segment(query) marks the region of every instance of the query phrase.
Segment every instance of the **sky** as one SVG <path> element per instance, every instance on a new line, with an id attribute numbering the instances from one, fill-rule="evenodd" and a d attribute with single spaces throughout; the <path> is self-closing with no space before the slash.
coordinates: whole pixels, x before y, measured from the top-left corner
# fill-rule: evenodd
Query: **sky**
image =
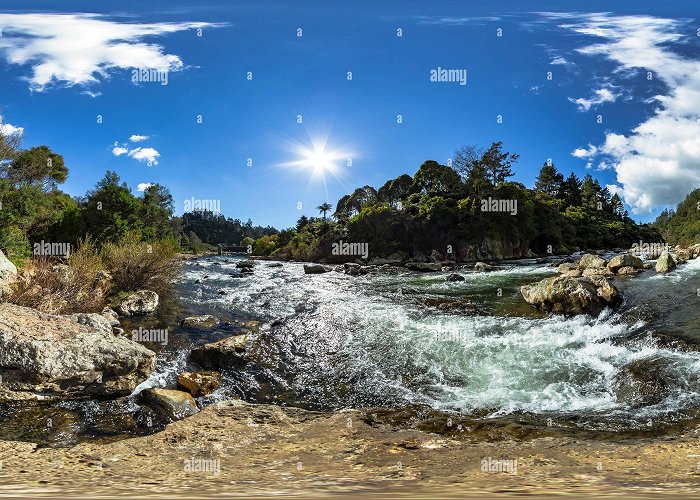
<path id="1" fill-rule="evenodd" d="M 381 1 L 159 1 L 72 1 L 4 0 L 0 9 L 0 131 L 22 134 L 24 148 L 45 144 L 63 156 L 71 174 L 62 189 L 72 195 L 83 195 L 112 169 L 136 192 L 152 182 L 170 188 L 178 215 L 194 203 L 217 202 L 223 215 L 281 228 L 292 226 L 301 215 L 318 215 L 316 208 L 368 183 L 376 188 L 403 173 L 413 174 L 429 158 L 447 165 L 457 149 L 466 145 L 487 146 L 501 140 L 506 150 L 520 155 L 513 179 L 531 187 L 542 164 L 550 158 L 562 173 L 591 174 L 621 196 L 633 218 L 650 222 L 664 208 L 675 205 L 700 184 L 700 24 L 693 1 L 660 2 L 616 1 L 614 13 L 608 1 Z M 466 71 L 466 81 L 431 81 L 431 72 L 439 69 Z"/>

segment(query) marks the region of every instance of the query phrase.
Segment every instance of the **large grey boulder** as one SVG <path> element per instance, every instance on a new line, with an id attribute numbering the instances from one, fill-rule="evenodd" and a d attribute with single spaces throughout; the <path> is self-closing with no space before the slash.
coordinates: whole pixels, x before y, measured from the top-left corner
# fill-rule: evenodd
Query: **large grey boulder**
<path id="1" fill-rule="evenodd" d="M 6 257 L 2 251 L 0 251 L 0 300 L 10 292 L 9 285 L 16 280 L 17 274 L 17 267 Z"/>
<path id="2" fill-rule="evenodd" d="M 673 257 L 669 252 L 665 250 L 661 254 L 658 259 L 656 264 L 655 269 L 657 273 L 666 273 L 671 271 L 676 268 L 676 263 Z"/>
<path id="3" fill-rule="evenodd" d="M 614 257 L 608 262 L 607 267 L 611 272 L 616 273 L 622 268 L 627 267 L 631 267 L 635 269 L 643 269 L 644 265 L 643 261 L 638 257 L 631 254 L 625 253 Z"/>
<path id="4" fill-rule="evenodd" d="M 590 268 L 601 268 L 606 266 L 606 262 L 603 258 L 596 255 L 590 254 L 584 254 L 581 258 L 578 264 L 578 267 L 583 270 Z"/>
<path id="5" fill-rule="evenodd" d="M 586 277 L 576 278 L 561 276 L 543 279 L 539 282 L 521 287 L 521 292 L 525 300 L 530 304 L 543 311 L 571 315 L 587 313 L 596 316 L 606 307 L 613 307 L 620 304 L 622 299 L 616 287 L 609 282 L 606 277 Z"/>
<path id="6" fill-rule="evenodd" d="M 111 333 L 113 330 L 111 321 L 101 314 L 95 313 L 78 313 L 76 314 L 66 316 L 66 317 L 78 324 L 84 325 L 96 330 Z"/>
<path id="7" fill-rule="evenodd" d="M 148 314 L 155 311 L 159 302 L 159 297 L 155 292 L 147 290 L 140 290 L 123 299 L 117 307 L 117 312 L 124 316 L 136 316 Z"/>
<path id="8" fill-rule="evenodd" d="M 130 339 L 115 336 L 100 323 L 90 324 L 95 317 L 91 315 L 82 316 L 83 324 L 70 317 L 46 314 L 26 307 L 5 303 L 0 305 L 0 374 L 4 391 L 0 397 L 7 399 L 23 399 L 41 396 L 64 398 L 78 398 L 89 396 L 116 397 L 130 394 L 136 386 L 148 377 L 155 367 L 156 354 Z"/>

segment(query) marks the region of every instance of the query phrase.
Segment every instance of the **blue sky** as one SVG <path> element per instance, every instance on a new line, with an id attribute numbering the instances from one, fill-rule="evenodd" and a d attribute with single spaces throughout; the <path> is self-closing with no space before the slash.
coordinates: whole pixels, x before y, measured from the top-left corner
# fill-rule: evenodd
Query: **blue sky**
<path id="1" fill-rule="evenodd" d="M 403 173 L 413 174 L 425 159 L 446 163 L 459 146 L 473 144 L 488 147 L 492 141 L 503 141 L 506 150 L 520 154 L 514 178 L 530 187 L 542 163 L 550 157 L 562 172 L 591 173 L 622 196 L 635 218 L 649 221 L 665 206 L 676 203 L 700 184 L 700 28 L 691 0 L 667 5 L 619 1 L 611 14 L 609 2 L 586 1 L 548 2 L 366 2 L 200 1 L 104 2 L 52 2 L 4 0 L 0 18 L 0 112 L 6 133 L 22 128 L 25 147 L 46 144 L 64 156 L 71 173 L 63 189 L 73 195 L 83 195 L 109 170 L 114 170 L 135 190 L 141 183 L 158 182 L 170 188 L 179 214 L 188 199 L 219 200 L 223 214 L 281 228 L 293 225 L 300 215 L 318 215 L 315 207 L 326 200 L 333 204 L 343 195 L 366 183 L 377 187 Z M 321 142 L 326 137 L 325 156 L 333 158 L 336 172 L 314 173 L 303 153 Z M 131 81 L 134 68 L 168 69 L 168 83 Z M 430 81 L 431 69 L 467 69 L 468 83 Z"/>

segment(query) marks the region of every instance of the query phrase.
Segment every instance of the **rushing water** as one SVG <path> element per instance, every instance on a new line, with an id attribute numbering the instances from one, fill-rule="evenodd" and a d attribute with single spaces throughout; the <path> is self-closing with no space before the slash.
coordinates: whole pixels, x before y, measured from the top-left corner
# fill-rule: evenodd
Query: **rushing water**
<path id="1" fill-rule="evenodd" d="M 171 337 L 165 346 L 146 344 L 160 354 L 157 371 L 136 390 L 151 386 L 172 387 L 177 374 L 188 368 L 187 359 L 191 347 L 233 334 L 235 320 L 259 320 L 262 325 L 254 336 L 246 368 L 225 371 L 225 385 L 201 403 L 235 395 L 251 402 L 272 403 L 324 410 L 383 407 L 395 410 L 415 409 L 464 418 L 471 422 L 495 422 L 610 434 L 669 431 L 695 425 L 700 404 L 700 358 L 693 348 L 700 343 L 700 315 L 697 308 L 700 285 L 700 258 L 666 275 L 658 275 L 652 270 L 635 277 L 614 279 L 626 301 L 616 312 L 606 311 L 599 318 L 548 316 L 537 312 L 523 301 L 518 287 L 554 275 L 556 269 L 533 259 L 509 263 L 490 273 L 456 269 L 466 280 L 446 283 L 446 273 L 418 273 L 395 269 L 355 277 L 336 272 L 305 276 L 302 263 L 257 262 L 253 275 L 241 276 L 236 268 L 239 257 L 210 257 L 184 262 L 177 293 L 180 305 L 142 324 L 168 328 Z M 84 437 L 153 431 L 143 425 L 149 414 L 131 398 L 118 404 L 64 404 L 73 414 L 67 433 Z M 614 390 L 628 365 L 646 361 L 660 381 L 660 396 L 647 403 L 619 401 Z M 230 323 L 213 332 L 192 332 L 176 326 L 181 316 L 211 313 Z M 97 425 L 102 414 L 121 416 L 116 429 L 104 430 Z"/>

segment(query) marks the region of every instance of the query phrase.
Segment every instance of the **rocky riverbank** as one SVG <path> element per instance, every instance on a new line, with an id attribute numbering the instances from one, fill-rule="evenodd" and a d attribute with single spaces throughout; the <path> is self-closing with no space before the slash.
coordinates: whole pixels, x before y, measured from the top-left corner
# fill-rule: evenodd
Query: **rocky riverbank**
<path id="1" fill-rule="evenodd" d="M 700 440 L 692 435 L 663 440 L 609 441 L 546 436 L 529 439 L 474 441 L 466 433 L 446 436 L 413 429 L 397 429 L 374 410 L 324 413 L 231 401 L 214 404 L 190 418 L 171 424 L 162 433 L 104 444 L 82 443 L 71 448 L 40 448 L 30 443 L 0 442 L 0 489 L 5 495 L 95 497 L 99 496 L 172 498 L 244 496 L 318 497 L 337 494 L 366 499 L 367 495 L 382 495 L 394 498 L 462 498 L 496 494 L 500 497 L 531 495 L 580 495 L 693 496 L 700 492 Z"/>

